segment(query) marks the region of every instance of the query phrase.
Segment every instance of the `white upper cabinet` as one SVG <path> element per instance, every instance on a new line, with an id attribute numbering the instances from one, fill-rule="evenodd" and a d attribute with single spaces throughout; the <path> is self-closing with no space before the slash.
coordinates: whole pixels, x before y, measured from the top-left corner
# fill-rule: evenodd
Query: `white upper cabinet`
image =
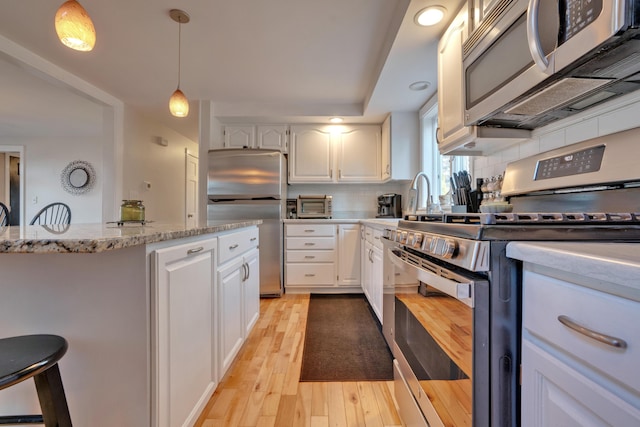
<path id="1" fill-rule="evenodd" d="M 298 125 L 296 126 L 291 126 L 291 143 L 289 161 L 289 182 L 294 183 L 304 182 L 309 183 L 313 183 L 332 182 L 334 177 L 333 170 L 333 146 L 330 126 L 324 125 Z"/>
<path id="2" fill-rule="evenodd" d="M 257 143 L 256 141 L 257 148 L 270 149 L 279 150 L 286 153 L 288 149 L 288 141 L 289 129 L 287 125 L 258 125 L 257 128 Z"/>
<path id="3" fill-rule="evenodd" d="M 224 148 L 254 148 L 255 144 L 256 136 L 255 126 L 251 125 L 230 125 L 224 127 Z"/>
<path id="4" fill-rule="evenodd" d="M 224 148 L 255 148 L 272 149 L 287 152 L 288 144 L 288 126 L 279 124 L 273 125 L 263 125 L 244 124 L 240 125 L 224 125 Z"/>
<path id="5" fill-rule="evenodd" d="M 360 125 L 356 126 L 342 126 L 342 130 L 340 134 L 335 134 L 338 139 L 338 175 L 337 180 L 343 182 L 380 182 L 381 178 L 381 135 L 380 126 L 374 125 Z"/>
<path id="6" fill-rule="evenodd" d="M 471 128 L 464 126 L 464 107 L 462 49 L 462 45 L 468 34 L 467 8 L 465 5 L 459 12 L 441 39 L 438 45 L 438 129 L 437 136 L 440 152 L 445 153 L 453 146 L 457 146 L 459 142 L 472 137 Z"/>
<path id="7" fill-rule="evenodd" d="M 289 183 L 380 182 L 382 178 L 381 171 L 381 138 L 380 125 L 296 125 L 291 127 L 291 143 L 289 161 Z"/>
<path id="8" fill-rule="evenodd" d="M 395 180 L 412 180 L 419 168 L 419 156 L 416 154 L 419 153 L 419 117 L 417 112 L 392 112 L 385 120 L 382 125 L 381 146 L 381 170 L 382 181 Z"/>

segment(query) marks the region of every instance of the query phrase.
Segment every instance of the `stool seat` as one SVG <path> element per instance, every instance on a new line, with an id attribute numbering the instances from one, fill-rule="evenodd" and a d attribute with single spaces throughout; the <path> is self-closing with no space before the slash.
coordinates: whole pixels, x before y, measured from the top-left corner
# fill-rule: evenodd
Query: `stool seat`
<path id="1" fill-rule="evenodd" d="M 30 335 L 26 336 L 22 336 L 0 339 L 0 390 L 9 387 L 44 371 L 59 361 L 66 352 L 68 347 L 67 341 L 62 337 L 54 335 Z"/>
<path id="2" fill-rule="evenodd" d="M 56 335 L 27 335 L 0 339 L 0 390 L 7 388 L 30 378 L 34 379 L 42 413 L 42 415 L 30 415 L 0 416 L 0 424 L 24 424 L 43 423 L 47 427 L 61 427 L 72 426 L 57 361 L 61 359 L 68 349 L 68 343 L 64 338 Z"/>

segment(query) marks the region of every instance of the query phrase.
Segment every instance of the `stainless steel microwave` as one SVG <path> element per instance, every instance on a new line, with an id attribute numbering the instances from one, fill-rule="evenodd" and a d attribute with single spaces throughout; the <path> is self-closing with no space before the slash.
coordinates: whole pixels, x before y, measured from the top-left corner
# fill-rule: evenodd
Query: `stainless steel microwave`
<path id="1" fill-rule="evenodd" d="M 297 199 L 297 218 L 305 219 L 314 218 L 332 218 L 332 196 L 326 195 L 300 195 Z"/>
<path id="2" fill-rule="evenodd" d="M 463 58 L 465 125 L 473 125 L 533 129 L 584 110 L 604 101 L 640 88 L 640 0 L 500 0 L 463 45 Z"/>

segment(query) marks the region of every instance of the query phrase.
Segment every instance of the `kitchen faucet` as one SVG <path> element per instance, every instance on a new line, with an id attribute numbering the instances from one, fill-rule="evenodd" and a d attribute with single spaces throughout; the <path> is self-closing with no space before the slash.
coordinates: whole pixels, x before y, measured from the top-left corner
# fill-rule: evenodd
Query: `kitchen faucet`
<path id="1" fill-rule="evenodd" d="M 424 172 L 418 172 L 415 176 L 411 183 L 410 188 L 409 196 L 408 213 L 415 215 L 417 212 L 418 207 L 417 205 L 420 192 L 418 191 L 418 187 L 419 178 L 422 177 L 426 183 L 427 188 L 426 207 L 426 213 L 430 213 L 431 209 L 431 202 L 430 183 L 427 174 Z"/>

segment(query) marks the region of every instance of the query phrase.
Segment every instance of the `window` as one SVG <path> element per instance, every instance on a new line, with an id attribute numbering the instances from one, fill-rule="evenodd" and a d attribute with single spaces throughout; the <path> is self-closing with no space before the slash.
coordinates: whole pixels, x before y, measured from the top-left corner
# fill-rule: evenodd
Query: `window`
<path id="1" fill-rule="evenodd" d="M 421 139 L 420 143 L 422 156 L 421 159 L 421 170 L 425 171 L 428 175 L 431 183 L 431 195 L 433 203 L 439 203 L 440 196 L 451 195 L 451 186 L 450 182 L 454 172 L 465 170 L 469 171 L 470 164 L 470 160 L 468 156 L 456 156 L 440 155 L 438 149 L 436 138 L 437 124 L 437 103 L 429 101 L 420 111 L 420 117 Z M 426 194 L 426 189 L 420 196 L 420 200 L 425 200 Z M 450 196 L 444 205 L 451 205 Z"/>

